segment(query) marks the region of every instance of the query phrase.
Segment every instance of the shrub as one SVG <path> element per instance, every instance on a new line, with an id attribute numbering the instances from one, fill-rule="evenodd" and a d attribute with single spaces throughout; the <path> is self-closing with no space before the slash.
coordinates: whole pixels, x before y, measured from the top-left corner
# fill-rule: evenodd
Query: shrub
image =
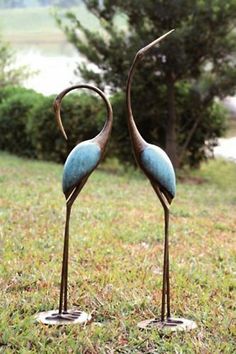
<path id="1" fill-rule="evenodd" d="M 1 132 L 0 149 L 8 151 L 17 155 L 32 157 L 35 157 L 35 152 L 31 142 L 31 138 L 28 133 L 27 129 L 27 125 L 31 110 L 33 106 L 40 98 L 44 97 L 32 90 L 25 89 L 20 87 L 7 87 L 1 91 L 0 104 L 0 128 Z"/>
<path id="2" fill-rule="evenodd" d="M 55 118 L 52 106 L 55 96 L 46 97 L 34 91 L 19 87 L 7 87 L 1 91 L 0 98 L 0 126 L 1 134 L 0 149 L 5 150 L 18 155 L 59 162 L 64 162 L 70 151 L 78 142 L 93 138 L 101 129 L 106 118 L 105 108 L 103 102 L 93 95 L 73 93 L 67 96 L 63 99 L 61 113 L 64 126 L 68 136 L 68 141 L 65 142 L 56 124 Z"/>
<path id="3" fill-rule="evenodd" d="M 100 98 L 86 93 L 71 93 L 63 99 L 61 113 L 64 126 L 69 139 L 65 141 L 57 126 L 52 106 L 55 96 L 46 97 L 33 91 L 18 87 L 7 87 L 0 92 L 0 128 L 1 134 L 0 149 L 19 155 L 58 162 L 64 162 L 72 148 L 79 142 L 93 138 L 102 128 L 106 117 L 106 109 Z M 217 141 L 217 137 L 221 135 L 225 128 L 224 112 L 216 102 L 210 102 L 208 109 L 202 109 L 201 100 L 201 95 L 189 85 L 178 85 L 176 95 L 178 103 L 178 113 L 181 129 L 178 133 L 179 144 L 183 145 L 187 135 L 196 122 L 199 122 L 185 149 L 183 164 L 198 167 L 202 160 L 209 156 Z M 106 156 L 115 157 L 124 164 L 135 164 L 128 132 L 124 93 L 115 93 L 111 99 L 114 113 L 113 130 Z M 136 108 L 134 112 L 135 119 L 142 135 L 149 142 L 164 147 L 165 143 L 163 131 L 165 127 L 166 117 L 165 105 L 166 95 L 162 92 L 163 99 L 158 105 L 157 119 L 150 122 L 150 113 L 153 108 L 148 106 L 143 100 L 139 100 L 138 105 L 146 106 L 146 115 Z"/>
<path id="4" fill-rule="evenodd" d="M 206 109 L 206 104 L 202 105 L 202 98 L 199 92 L 189 85 L 181 84 L 176 87 L 176 98 L 178 109 L 179 127 L 178 134 L 179 146 L 184 146 L 187 137 L 190 133 L 192 128 L 196 125 L 194 132 L 189 138 L 189 142 L 185 147 L 181 166 L 188 165 L 192 167 L 199 167 L 200 163 L 208 157 L 212 155 L 213 149 L 217 144 L 217 138 L 225 133 L 226 125 L 226 113 L 221 104 L 214 101 L 210 101 Z M 166 92 L 159 92 L 158 96 L 163 98 L 158 103 L 154 102 L 149 106 L 150 102 L 147 102 L 143 99 L 137 99 L 134 111 L 134 116 L 137 126 L 140 131 L 142 136 L 150 143 L 155 144 L 165 149 L 165 136 L 164 132 L 166 123 L 166 111 L 167 103 Z M 112 104 L 114 113 L 113 138 L 110 147 L 109 154 L 118 158 L 122 163 L 135 164 L 134 157 L 131 150 L 131 144 L 128 132 L 127 121 L 127 115 L 125 103 L 125 98 L 123 93 L 116 93 L 112 98 Z M 156 109 L 156 120 L 151 119 L 153 107 Z"/>
<path id="5" fill-rule="evenodd" d="M 84 93 L 80 94 L 76 94 L 72 93 L 63 99 L 61 113 L 64 127 L 68 137 L 68 141 L 65 141 L 56 124 L 52 104 L 55 97 L 53 96 L 45 97 L 44 99 L 37 102 L 32 109 L 30 118 L 28 124 L 28 131 L 31 137 L 32 144 L 36 153 L 37 159 L 51 160 L 59 162 L 64 162 L 70 151 L 78 142 L 93 138 L 98 133 L 102 126 L 105 115 L 105 111 L 100 100 L 93 96 L 88 95 Z"/>

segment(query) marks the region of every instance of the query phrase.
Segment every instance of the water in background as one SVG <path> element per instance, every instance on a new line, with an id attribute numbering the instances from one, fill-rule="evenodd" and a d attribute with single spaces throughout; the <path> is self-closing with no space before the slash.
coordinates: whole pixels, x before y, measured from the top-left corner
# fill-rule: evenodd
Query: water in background
<path id="1" fill-rule="evenodd" d="M 17 65 L 26 65 L 35 73 L 24 82 L 24 86 L 35 90 L 46 95 L 54 94 L 59 92 L 66 87 L 79 81 L 79 77 L 74 72 L 78 64 L 81 60 L 76 54 L 72 55 L 52 55 L 48 56 L 39 50 L 31 49 L 25 51 L 25 50 L 17 52 Z"/>
<path id="2" fill-rule="evenodd" d="M 81 80 L 79 73 L 75 74 L 75 70 L 81 62 L 86 59 L 81 58 L 75 48 L 67 42 L 64 34 L 58 27 L 52 14 L 52 8 L 33 8 L 29 7 L 24 9 L 6 9 L 0 11 L 0 30 L 3 40 L 8 41 L 16 53 L 16 62 L 15 66 L 18 67 L 22 64 L 28 66 L 31 71 L 36 73 L 25 81 L 24 85 L 46 95 L 58 93 L 64 88 Z M 73 8 L 81 22 L 89 25 L 89 27 L 97 29 L 97 24 L 93 17 L 89 13 L 84 5 L 80 3 L 79 7 Z"/>
<path id="3" fill-rule="evenodd" d="M 50 14 L 48 9 L 36 9 L 33 13 L 31 9 L 21 10 L 0 11 L 0 28 L 4 39 L 8 40 L 16 51 L 17 62 L 16 66 L 23 64 L 28 66 L 31 70 L 37 72 L 23 83 L 25 86 L 33 89 L 46 95 L 57 94 L 69 85 L 81 82 L 81 79 L 78 73 L 75 74 L 75 70 L 82 61 L 87 62 L 78 53 L 73 46 L 67 43 L 61 32 L 56 26 Z M 217 156 L 221 156 L 236 161 L 236 137 L 229 139 L 219 139 L 219 145 L 214 151 Z M 99 30 L 98 25 L 92 16 L 88 14 L 82 3 L 77 9 L 77 14 L 82 22 L 97 31 Z M 236 117 L 236 97 L 225 99 L 225 105 L 231 112 L 232 116 Z M 86 63 L 93 69 L 99 69 L 94 65 Z M 119 20 L 121 25 L 126 23 Z"/>

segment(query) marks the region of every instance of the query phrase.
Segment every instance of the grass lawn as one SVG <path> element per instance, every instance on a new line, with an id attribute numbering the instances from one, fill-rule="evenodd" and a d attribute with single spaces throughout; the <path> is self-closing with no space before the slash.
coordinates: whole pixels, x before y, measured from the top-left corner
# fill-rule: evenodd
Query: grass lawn
<path id="1" fill-rule="evenodd" d="M 40 50 L 47 53 L 57 54 L 61 54 L 62 49 L 66 48 L 67 52 L 71 52 L 72 50 L 68 44 L 65 36 L 62 30 L 57 25 L 53 15 L 53 9 L 49 7 L 42 8 L 34 7 L 33 8 L 17 9 L 4 9 L 0 10 L 0 31 L 4 40 L 8 41 L 12 46 L 16 50 L 22 49 L 27 50 L 32 47 L 36 50 Z M 91 14 L 89 14 L 85 6 L 82 4 L 72 9 L 77 15 L 82 24 L 84 24 L 94 29 L 98 30 L 98 23 Z M 65 10 L 60 10 L 61 14 Z"/>
<path id="2" fill-rule="evenodd" d="M 235 353 L 233 337 L 236 333 L 233 323 L 233 315 L 235 308 L 235 282 L 236 176 L 236 164 L 217 160 L 204 164 L 200 170 L 180 178 L 177 188 L 177 196 L 171 209 L 171 255 L 172 315 L 196 320 L 198 327 L 194 332 L 168 335 L 137 330 L 136 322 L 160 314 L 163 236 L 163 215 L 161 207 L 148 182 L 140 173 L 127 171 L 123 174 L 120 168 L 115 169 L 105 164 L 91 176 L 86 186 L 77 200 L 72 211 L 69 276 L 69 302 L 71 306 L 79 306 L 93 314 L 93 322 L 85 327 L 69 326 L 50 327 L 35 323 L 33 317 L 36 312 L 57 308 L 63 240 L 64 216 L 64 199 L 61 189 L 62 165 L 26 160 L 1 153 L 0 158 L 0 287 L 0 352 L 9 353 L 148 353 Z"/>
<path id="3" fill-rule="evenodd" d="M 48 7 L 43 8 L 33 7 L 34 8 L 16 9 L 0 9 L 0 30 L 4 39 L 8 40 L 13 46 L 36 43 L 39 45 L 50 43 L 55 43 L 65 42 L 65 36 L 62 30 L 57 25 L 53 15 L 55 9 Z M 62 15 L 65 12 L 70 11 L 74 12 L 81 23 L 83 25 L 91 30 L 97 31 L 101 30 L 99 22 L 96 17 L 89 12 L 84 4 L 82 3 L 76 7 L 73 7 L 69 9 L 60 9 L 56 11 Z M 126 28 L 127 25 L 124 16 L 119 15 L 116 19 L 117 25 L 121 28 Z"/>
<path id="4" fill-rule="evenodd" d="M 37 44 L 41 46 L 51 43 L 60 45 L 59 44 L 66 41 L 65 35 L 56 23 L 54 16 L 55 9 L 48 7 L 34 7 L 30 8 L 26 8 L 4 9 L 0 9 L 0 31 L 4 39 L 10 42 L 14 47 L 22 45 Z M 62 15 L 68 11 L 74 12 L 82 25 L 94 31 L 102 31 L 99 22 L 96 17 L 89 12 L 84 4 L 82 3 L 77 6 L 67 9 L 58 9 L 57 12 Z M 115 21 L 118 27 L 122 29 L 126 29 L 127 25 L 125 17 L 121 15 L 117 15 Z"/>

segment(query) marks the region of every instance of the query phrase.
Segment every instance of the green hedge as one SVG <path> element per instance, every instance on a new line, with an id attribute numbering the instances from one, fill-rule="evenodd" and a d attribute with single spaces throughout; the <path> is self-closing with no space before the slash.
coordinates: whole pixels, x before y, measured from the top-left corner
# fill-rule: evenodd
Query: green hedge
<path id="1" fill-rule="evenodd" d="M 43 96 L 39 94 L 32 90 L 29 90 L 17 87 L 8 87 L 1 90 L 0 99 L 0 128 L 1 134 L 0 145 L 0 149 L 8 151 L 17 155 L 25 156 L 30 157 L 36 157 L 35 150 L 32 144 L 31 138 L 27 130 L 28 119 L 29 119 L 31 110 L 38 100 L 43 99 Z"/>
<path id="2" fill-rule="evenodd" d="M 52 104 L 55 96 L 44 97 L 44 99 L 36 103 L 31 111 L 31 116 L 29 120 L 28 128 L 31 138 L 32 143 L 35 149 L 37 158 L 40 159 L 63 162 L 76 143 L 85 140 L 90 139 L 96 135 L 101 128 L 103 123 L 100 121 L 102 106 L 101 108 L 100 101 L 95 97 L 83 93 L 81 94 L 70 94 L 63 99 L 61 113 L 64 126 L 68 136 L 68 141 L 65 141 L 56 124 L 54 113 L 52 108 Z"/>
<path id="3" fill-rule="evenodd" d="M 90 139 L 96 135 L 101 129 L 106 118 L 106 113 L 103 102 L 95 96 L 92 96 L 85 93 L 77 94 L 70 94 L 63 99 L 61 112 L 63 123 L 69 139 L 65 141 L 56 124 L 55 117 L 52 106 L 55 96 L 46 97 L 33 91 L 19 87 L 9 87 L 1 91 L 0 98 L 0 128 L 1 134 L 0 149 L 8 151 L 17 155 L 40 159 L 64 162 L 68 154 L 78 141 Z"/>
<path id="4" fill-rule="evenodd" d="M 77 143 L 94 137 L 101 129 L 106 118 L 106 110 L 101 99 L 84 91 L 79 91 L 69 94 L 63 99 L 61 112 L 63 123 L 69 139 L 65 141 L 56 124 L 52 106 L 55 96 L 46 97 L 34 91 L 19 87 L 9 87 L 2 90 L 0 94 L 0 149 L 22 156 L 59 162 L 64 162 L 70 151 Z M 178 102 L 178 116 L 181 122 L 181 129 L 178 133 L 180 147 L 185 140 L 189 130 L 199 116 L 200 123 L 185 152 L 185 164 L 198 167 L 200 162 L 207 157 L 207 153 L 212 150 L 216 142 L 216 138 L 223 133 L 225 124 L 224 113 L 217 102 L 209 105 L 208 110 L 203 110 L 198 96 L 187 86 L 182 85 L 176 89 L 176 98 Z M 114 115 L 114 120 L 112 134 L 106 156 L 115 157 L 123 163 L 135 164 L 127 126 L 127 118 L 124 93 L 116 93 L 111 99 Z M 141 109 L 136 109 L 134 113 L 138 127 L 142 135 L 148 142 L 156 144 L 158 142 L 161 147 L 165 146 L 163 130 L 166 115 L 165 106 L 165 93 L 163 93 L 163 99 L 159 106 L 159 112 L 157 120 L 151 124 L 149 114 L 150 110 L 149 103 L 141 101 L 137 104 L 147 106 L 145 115 L 140 114 Z M 155 102 L 150 106 L 156 106 Z"/>

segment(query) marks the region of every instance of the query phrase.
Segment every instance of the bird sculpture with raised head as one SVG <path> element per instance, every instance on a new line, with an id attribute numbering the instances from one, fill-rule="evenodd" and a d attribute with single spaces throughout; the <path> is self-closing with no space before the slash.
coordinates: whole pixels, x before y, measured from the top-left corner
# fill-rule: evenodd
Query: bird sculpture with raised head
<path id="1" fill-rule="evenodd" d="M 107 118 L 104 127 L 98 135 L 91 139 L 77 144 L 67 157 L 64 167 L 62 186 L 66 201 L 66 218 L 64 238 L 64 244 L 62 265 L 60 291 L 59 304 L 59 310 L 55 310 L 39 313 L 36 317 L 38 321 L 48 324 L 59 324 L 84 323 L 90 320 L 91 316 L 85 312 L 78 310 L 68 310 L 67 299 L 68 277 L 68 265 L 69 243 L 69 224 L 72 205 L 85 184 L 90 175 L 96 168 L 104 156 L 105 149 L 111 132 L 113 117 L 112 108 L 109 101 L 101 90 L 94 86 L 86 84 L 82 84 L 69 87 L 60 93 L 56 98 L 54 102 L 54 109 L 57 122 L 62 133 L 67 141 L 67 137 L 62 122 L 60 113 L 61 103 L 64 96 L 71 91 L 77 89 L 88 89 L 97 93 L 105 103 L 107 112 Z"/>
<path id="2" fill-rule="evenodd" d="M 132 110 L 131 97 L 131 86 L 134 73 L 137 65 L 151 48 L 173 32 L 172 30 L 150 43 L 146 46 L 138 51 L 134 59 L 129 72 L 126 88 L 126 98 L 127 110 L 128 126 L 136 162 L 148 178 L 164 209 L 165 223 L 164 253 L 163 272 L 161 317 L 143 321 L 137 325 L 141 328 L 152 328 L 154 327 L 173 330 L 179 329 L 184 330 L 196 327 L 193 321 L 180 318 L 175 319 L 171 317 L 170 306 L 170 293 L 169 270 L 169 243 L 168 239 L 169 219 L 169 208 L 172 201 L 175 196 L 176 190 L 176 183 L 175 172 L 171 162 L 168 156 L 160 147 L 147 143 L 140 134 L 135 123 Z"/>

